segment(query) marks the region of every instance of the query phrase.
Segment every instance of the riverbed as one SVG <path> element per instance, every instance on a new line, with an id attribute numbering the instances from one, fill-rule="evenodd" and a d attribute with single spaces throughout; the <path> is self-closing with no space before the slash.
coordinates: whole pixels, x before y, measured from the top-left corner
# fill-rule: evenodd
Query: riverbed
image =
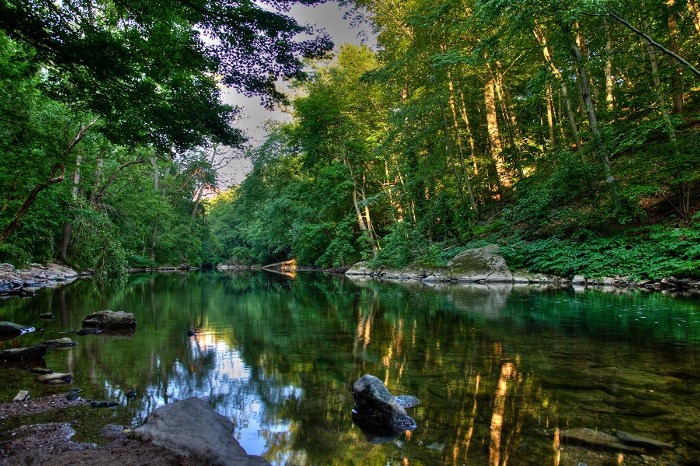
<path id="1" fill-rule="evenodd" d="M 204 398 L 236 425 L 235 436 L 249 454 L 261 455 L 274 464 L 413 464 L 553 464 L 572 460 L 594 465 L 622 459 L 628 464 L 700 462 L 700 302 L 697 297 L 633 290 L 583 290 L 481 285 L 430 285 L 414 282 L 390 282 L 306 273 L 290 277 L 272 273 L 246 272 L 139 274 L 109 286 L 85 279 L 62 288 L 40 290 L 34 298 L 14 298 L 0 303 L 0 319 L 45 329 L 1 344 L 3 348 L 28 345 L 66 336 L 78 342 L 77 348 L 49 350 L 42 365 L 56 371 L 73 373 L 74 381 L 68 386 L 44 386 L 26 366 L 0 366 L 0 401 L 9 402 L 21 388 L 38 397 L 80 388 L 82 398 L 118 401 L 117 408 L 66 410 L 52 416 L 75 421 L 76 440 L 100 442 L 99 431 L 106 423 L 136 427 L 158 406 L 192 396 Z M 418 427 L 393 438 L 377 437 L 353 424 L 351 384 L 365 373 L 379 377 L 394 395 L 407 394 L 419 398 L 422 404 L 408 410 Z M 75 336 L 85 315 L 105 309 L 135 313 L 138 324 L 134 334 Z M 671 446 L 616 449 L 566 437 L 573 429 L 588 429 L 614 436 L 623 432 Z M 42 321 L 40 314 L 52 312 L 55 318 Z"/>

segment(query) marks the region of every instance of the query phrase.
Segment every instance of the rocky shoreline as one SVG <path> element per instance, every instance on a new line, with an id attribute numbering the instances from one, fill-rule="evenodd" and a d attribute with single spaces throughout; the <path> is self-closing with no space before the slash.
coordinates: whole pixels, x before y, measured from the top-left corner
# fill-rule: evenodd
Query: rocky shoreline
<path id="1" fill-rule="evenodd" d="M 12 264 L 2 263 L 0 266 L 0 299 L 15 296 L 30 297 L 35 295 L 37 291 L 43 288 L 54 288 L 72 283 L 82 276 L 89 276 L 91 273 L 80 273 L 66 266 L 53 263 L 45 265 L 37 264 L 32 264 L 28 269 L 16 269 Z"/>
<path id="2" fill-rule="evenodd" d="M 399 270 L 387 268 L 373 268 L 366 262 L 361 262 L 348 269 L 345 274 L 350 277 L 368 277 L 393 281 L 418 281 L 428 284 L 444 283 L 467 284 L 536 285 L 563 288 L 591 288 L 642 289 L 656 291 L 668 291 L 687 292 L 700 294 L 700 280 L 667 278 L 657 281 L 634 281 L 624 277 L 587 278 L 581 274 L 568 278 L 519 270 L 511 271 L 503 257 L 499 254 L 497 245 L 490 245 L 485 247 L 464 251 L 454 258 L 443 268 L 412 266 Z"/>

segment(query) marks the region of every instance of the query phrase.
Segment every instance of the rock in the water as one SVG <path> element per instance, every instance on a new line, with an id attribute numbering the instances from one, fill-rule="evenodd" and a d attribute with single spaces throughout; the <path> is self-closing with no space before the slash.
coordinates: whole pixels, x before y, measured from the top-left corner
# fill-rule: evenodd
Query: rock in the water
<path id="1" fill-rule="evenodd" d="M 107 400 L 94 400 L 90 402 L 90 406 L 93 408 L 107 408 L 121 406 L 118 402 Z"/>
<path id="2" fill-rule="evenodd" d="M 53 385 L 67 384 L 71 383 L 73 379 L 73 375 L 70 373 L 54 373 L 50 374 L 39 376 L 37 380 L 41 382 L 46 384 Z"/>
<path id="3" fill-rule="evenodd" d="M 30 395 L 28 391 L 24 390 L 20 390 L 13 400 L 13 402 L 21 402 L 26 400 L 29 399 Z"/>
<path id="4" fill-rule="evenodd" d="M 395 401 L 402 407 L 406 409 L 408 408 L 412 408 L 420 404 L 422 402 L 417 398 L 410 395 L 399 395 L 394 397 Z"/>
<path id="5" fill-rule="evenodd" d="M 39 315 L 40 320 L 41 319 L 48 320 L 54 319 L 54 314 L 50 312 L 46 312 L 48 313 L 43 313 Z"/>
<path id="6" fill-rule="evenodd" d="M 659 449 L 666 449 L 673 448 L 672 444 L 654 439 L 633 434 L 622 431 L 617 431 L 616 435 L 622 442 L 627 444 L 638 445 L 644 447 Z"/>
<path id="7" fill-rule="evenodd" d="M 594 446 L 618 450 L 639 452 L 641 449 L 624 444 L 615 436 L 602 432 L 587 428 L 572 428 L 574 429 L 562 430 L 560 433 L 561 438 L 572 442 L 577 443 Z"/>
<path id="8" fill-rule="evenodd" d="M 102 330 L 95 328 L 84 328 L 80 330 L 75 333 L 80 336 L 101 334 Z"/>
<path id="9" fill-rule="evenodd" d="M 114 311 L 106 310 L 93 313 L 89 315 L 84 319 L 82 324 L 84 328 L 92 328 L 99 329 L 103 331 L 115 331 L 135 328 L 137 323 L 135 319 L 134 314 L 121 311 Z"/>
<path id="10" fill-rule="evenodd" d="M 82 390 L 79 388 L 75 388 L 70 390 L 69 390 L 65 398 L 69 401 L 75 401 L 81 398 L 79 394 Z"/>
<path id="11" fill-rule="evenodd" d="M 490 245 L 485 247 L 467 250 L 454 257 L 448 264 L 449 276 L 454 279 L 464 282 L 487 282 L 492 283 L 497 282 L 512 283 L 513 276 L 504 258 L 498 253 L 499 247 L 496 245 Z"/>
<path id="12" fill-rule="evenodd" d="M 0 362 L 9 362 L 27 360 L 35 360 L 42 359 L 46 353 L 47 347 L 40 344 L 31 347 L 23 348 L 13 348 L 5 350 L 0 350 Z"/>
<path id="13" fill-rule="evenodd" d="M 0 340 L 10 339 L 15 338 L 26 333 L 34 332 L 36 328 L 24 326 L 10 322 L 4 321 L 0 321 Z"/>
<path id="14" fill-rule="evenodd" d="M 203 400 L 194 397 L 160 407 L 151 413 L 146 419 L 143 425 L 132 431 L 132 436 L 138 440 L 149 441 L 155 445 L 163 447 L 178 454 L 196 458 L 214 465 L 270 465 L 263 458 L 255 456 L 249 456 L 236 440 L 233 435 L 234 426 L 231 421 L 216 412 L 208 403 Z"/>
<path id="15" fill-rule="evenodd" d="M 46 375 L 47 374 L 52 374 L 54 371 L 51 369 L 43 367 L 35 367 L 30 370 L 30 372 L 38 374 Z"/>
<path id="16" fill-rule="evenodd" d="M 355 403 L 355 407 L 353 411 L 353 420 L 363 431 L 370 441 L 375 443 L 389 439 L 407 430 L 413 430 L 417 427 L 416 423 L 406 412 L 404 408 L 388 390 L 381 380 L 374 376 L 365 374 L 353 384 L 353 396 Z M 410 396 L 410 400 L 406 396 L 407 405 L 413 403 L 418 400 Z"/>
<path id="17" fill-rule="evenodd" d="M 57 339 L 45 341 L 40 344 L 50 348 L 67 348 L 74 347 L 78 345 L 78 343 L 69 338 L 60 338 L 62 339 Z"/>

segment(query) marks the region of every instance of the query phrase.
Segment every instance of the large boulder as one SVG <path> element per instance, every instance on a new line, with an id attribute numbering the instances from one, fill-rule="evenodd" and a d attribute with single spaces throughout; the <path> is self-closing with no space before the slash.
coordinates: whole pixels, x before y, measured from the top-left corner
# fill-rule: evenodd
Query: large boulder
<path id="1" fill-rule="evenodd" d="M 137 325 L 134 314 L 121 311 L 114 311 L 106 310 L 93 313 L 89 315 L 83 320 L 82 324 L 84 328 L 92 328 L 104 331 L 117 331 L 129 329 L 134 329 Z"/>
<path id="2" fill-rule="evenodd" d="M 446 275 L 451 279 L 461 282 L 513 283 L 513 275 L 508 266 L 504 258 L 498 252 L 500 248 L 496 245 L 489 245 L 481 248 L 471 249 L 464 251 L 456 256 L 448 263 Z"/>
<path id="3" fill-rule="evenodd" d="M 381 380 L 369 374 L 365 374 L 353 384 L 353 396 L 355 403 L 353 414 L 353 420 L 363 431 L 370 441 L 374 443 L 386 441 L 407 430 L 413 430 L 417 427 L 416 423 L 406 412 L 405 407 L 412 407 L 420 402 L 415 398 L 407 396 L 393 397 Z"/>
<path id="4" fill-rule="evenodd" d="M 194 397 L 163 406 L 153 411 L 146 419 L 143 425 L 132 431 L 132 437 L 167 449 L 177 454 L 194 458 L 212 465 L 237 465 L 262 466 L 270 464 L 261 457 L 248 455 L 233 436 L 234 426 L 232 422 L 218 413 L 204 400 Z"/>

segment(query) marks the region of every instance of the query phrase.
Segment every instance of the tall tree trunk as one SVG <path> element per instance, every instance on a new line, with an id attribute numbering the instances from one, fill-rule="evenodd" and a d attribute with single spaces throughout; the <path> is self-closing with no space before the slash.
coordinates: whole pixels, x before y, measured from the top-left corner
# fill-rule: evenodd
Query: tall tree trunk
<path id="1" fill-rule="evenodd" d="M 667 24 L 668 26 L 670 41 L 669 48 L 673 53 L 678 53 L 678 33 L 677 16 L 674 8 L 675 6 L 675 0 L 667 0 L 666 4 L 669 8 Z M 683 114 L 683 99 L 682 76 L 680 72 L 674 72 L 671 79 L 672 97 L 673 106 L 672 113 L 677 114 Z"/>
<path id="2" fill-rule="evenodd" d="M 353 204 L 356 214 L 360 231 L 368 235 L 371 245 L 373 256 L 376 256 L 378 249 L 378 242 L 374 231 L 371 224 L 371 219 L 369 215 L 369 209 L 366 203 L 366 199 L 361 191 L 355 176 L 354 172 L 346 153 L 344 156 L 344 162 L 350 173 L 351 180 L 353 184 L 353 189 L 352 193 L 353 199 Z M 360 204 L 361 202 L 365 203 L 364 210 Z"/>
<path id="3" fill-rule="evenodd" d="M 160 190 L 160 175 L 159 170 L 157 164 L 157 159 L 155 155 L 151 157 L 151 164 L 153 169 L 154 183 L 154 188 L 156 191 Z"/>
<path id="4" fill-rule="evenodd" d="M 452 80 L 449 80 L 448 85 L 450 93 L 449 101 L 452 117 L 453 125 L 456 137 L 462 177 L 467 188 L 469 195 L 471 207 L 476 213 L 477 209 L 477 205 L 475 201 L 473 190 L 465 164 L 464 150 L 462 140 L 457 113 L 454 91 L 454 85 Z M 444 108 L 443 110 L 443 118 L 444 116 Z"/>
<path id="5" fill-rule="evenodd" d="M 550 147 L 555 147 L 556 143 L 555 137 L 554 114 L 555 113 L 553 97 L 553 93 L 551 85 L 548 81 L 546 84 L 545 91 L 547 112 L 548 138 Z"/>
<path id="6" fill-rule="evenodd" d="M 484 86 L 484 98 L 486 114 L 487 131 L 491 156 L 495 164 L 498 183 L 498 189 L 501 195 L 504 194 L 503 190 L 512 186 L 512 180 L 509 174 L 504 160 L 499 128 L 497 118 L 496 100 L 493 76 L 489 73 Z"/>
<path id="7" fill-rule="evenodd" d="M 80 174 L 82 158 L 79 153 L 76 157 L 76 163 L 72 178 L 72 183 L 71 198 L 74 205 L 77 204 L 80 193 L 80 186 L 79 188 L 81 173 Z M 67 221 L 63 226 L 63 232 L 60 251 L 60 257 L 63 262 L 68 261 L 68 251 L 71 239 L 73 224 Z"/>
<path id="8" fill-rule="evenodd" d="M 102 153 L 99 153 L 96 161 L 96 165 L 95 169 L 93 173 L 93 186 L 90 195 L 90 204 L 95 207 L 100 186 L 102 173 L 103 162 L 103 158 Z"/>
<path id="9" fill-rule="evenodd" d="M 495 75 L 494 84 L 496 94 L 506 126 L 507 134 L 510 147 L 514 155 L 514 161 L 519 175 L 521 179 L 525 178 L 522 166 L 520 162 L 520 150 L 518 141 L 522 138 L 513 106 L 507 98 L 503 84 L 503 76 L 500 69 L 500 63 L 496 62 L 494 77 Z"/>
<path id="10" fill-rule="evenodd" d="M 533 30 L 534 35 L 541 47 L 545 62 L 549 65 L 550 70 L 560 84 L 561 97 L 565 104 L 567 116 L 571 129 L 577 151 L 582 147 L 582 143 L 576 121 L 575 115 L 573 111 L 568 92 L 568 87 L 561 73 L 554 63 L 552 53 L 548 45 L 544 32 L 536 26 Z"/>
<path id="11" fill-rule="evenodd" d="M 460 114 L 463 122 L 467 131 L 468 138 L 471 158 L 473 162 L 474 174 L 478 176 L 479 168 L 477 163 L 476 156 L 475 143 L 473 134 L 468 116 L 466 105 L 466 100 L 463 92 L 460 87 Z"/>
<path id="12" fill-rule="evenodd" d="M 609 27 L 607 21 L 605 23 L 606 35 L 607 35 L 605 48 L 606 52 L 605 73 L 605 89 L 607 110 L 612 111 L 614 108 L 613 80 L 612 71 L 612 41 L 610 35 Z"/>

